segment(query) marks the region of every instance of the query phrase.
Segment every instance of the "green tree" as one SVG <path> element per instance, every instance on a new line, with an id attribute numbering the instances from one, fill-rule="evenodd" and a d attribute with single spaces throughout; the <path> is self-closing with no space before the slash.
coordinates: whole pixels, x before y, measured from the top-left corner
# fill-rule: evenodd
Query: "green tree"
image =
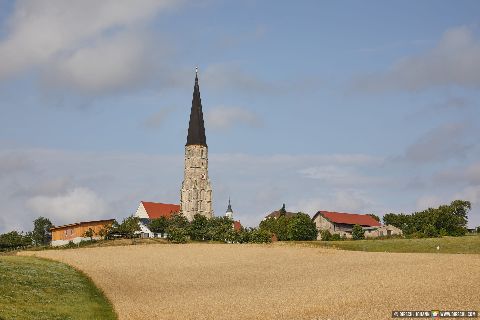
<path id="1" fill-rule="evenodd" d="M 268 231 L 260 229 L 252 229 L 248 231 L 249 233 L 248 238 L 248 242 L 253 243 L 270 243 L 272 240 L 272 235 L 273 234 Z"/>
<path id="2" fill-rule="evenodd" d="M 303 241 L 316 240 L 318 233 L 315 223 L 311 220 L 310 216 L 304 213 L 299 212 L 299 213 L 290 218 L 287 225 L 287 238 L 290 240 Z"/>
<path id="3" fill-rule="evenodd" d="M 98 235 L 103 239 L 106 239 L 110 233 L 112 228 L 112 225 L 106 224 L 98 231 Z"/>
<path id="4" fill-rule="evenodd" d="M 187 241 L 187 232 L 186 228 L 181 228 L 173 225 L 168 227 L 167 239 L 171 242 L 176 243 L 186 243 Z"/>
<path id="5" fill-rule="evenodd" d="M 280 214 L 286 214 L 286 212 L 285 203 L 284 203 L 279 211 Z"/>
<path id="6" fill-rule="evenodd" d="M 0 235 L 0 251 L 6 251 L 18 249 L 22 249 L 28 247 L 32 245 L 32 240 L 30 234 L 28 233 L 24 235 L 23 232 L 11 231 L 11 232 Z"/>
<path id="7" fill-rule="evenodd" d="M 188 232 L 191 240 L 198 241 L 207 240 L 207 238 L 209 223 L 208 218 L 203 215 L 199 214 L 194 214 L 194 218 L 190 224 L 189 228 L 189 232 Z"/>
<path id="8" fill-rule="evenodd" d="M 50 229 L 53 228 L 53 225 L 49 219 L 44 217 L 39 217 L 33 221 L 34 225 L 34 228 L 32 232 L 32 239 L 36 246 L 46 245 L 50 245 L 49 244 L 51 240 L 51 233 Z"/>
<path id="9" fill-rule="evenodd" d="M 140 219 L 137 217 L 133 215 L 123 219 L 122 223 L 118 225 L 117 229 L 118 233 L 122 234 L 125 237 L 132 239 L 132 243 L 135 243 L 135 240 L 136 232 L 141 231 L 140 224 Z"/>
<path id="10" fill-rule="evenodd" d="M 376 221 L 380 222 L 380 217 L 374 214 L 368 214 L 366 215 L 370 216 L 376 220 Z"/>
<path id="11" fill-rule="evenodd" d="M 91 228 L 89 228 L 89 229 L 85 231 L 84 236 L 90 238 L 90 241 L 93 241 L 93 237 L 95 236 L 95 233 L 93 229 Z"/>
<path id="12" fill-rule="evenodd" d="M 161 234 L 162 238 L 168 227 L 168 219 L 165 217 L 163 216 L 157 219 L 152 219 L 149 225 L 149 228 L 152 232 L 160 234 Z"/>
<path id="13" fill-rule="evenodd" d="M 321 240 L 324 241 L 330 241 L 332 240 L 332 236 L 331 232 L 327 229 L 325 229 L 320 231 Z"/>
<path id="14" fill-rule="evenodd" d="M 207 231 L 206 235 L 206 239 L 216 241 L 220 241 L 227 242 L 227 238 L 229 237 L 229 234 L 233 228 L 233 220 L 227 217 L 223 216 L 221 217 L 215 217 L 208 219 Z"/>
<path id="15" fill-rule="evenodd" d="M 364 232 L 361 226 L 357 224 L 355 224 L 352 229 L 352 238 L 353 240 L 357 240 L 364 239 Z"/>
<path id="16" fill-rule="evenodd" d="M 465 234 L 468 219 L 467 215 L 471 208 L 471 202 L 462 200 L 456 200 L 447 205 L 442 205 L 437 208 L 429 208 L 423 211 L 415 212 L 410 215 L 389 213 L 384 216 L 384 223 L 392 225 L 401 229 L 406 236 L 423 237 L 438 236 L 438 235 L 461 236 Z"/>
<path id="17" fill-rule="evenodd" d="M 189 223 L 185 216 L 181 213 L 177 213 L 170 216 L 168 220 L 168 226 L 166 231 L 167 233 L 167 240 L 174 243 L 183 243 L 187 242 L 188 238 L 187 237 L 188 235 Z"/>

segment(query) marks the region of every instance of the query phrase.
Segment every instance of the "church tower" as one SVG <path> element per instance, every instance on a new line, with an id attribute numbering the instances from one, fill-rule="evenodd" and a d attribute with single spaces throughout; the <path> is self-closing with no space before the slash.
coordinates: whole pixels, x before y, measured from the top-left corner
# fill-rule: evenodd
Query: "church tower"
<path id="1" fill-rule="evenodd" d="M 230 197 L 229 200 L 227 210 L 225 215 L 226 217 L 232 219 L 233 221 L 233 211 L 231 206 Z"/>
<path id="2" fill-rule="evenodd" d="M 182 184 L 180 204 L 182 213 L 189 221 L 193 220 L 194 215 L 198 213 L 209 218 L 213 217 L 212 202 L 212 191 L 208 174 L 208 149 L 206 141 L 205 131 L 198 79 L 198 69 L 196 69 L 196 73 L 190 117 L 187 140 L 185 147 L 185 156 L 184 179 Z"/>

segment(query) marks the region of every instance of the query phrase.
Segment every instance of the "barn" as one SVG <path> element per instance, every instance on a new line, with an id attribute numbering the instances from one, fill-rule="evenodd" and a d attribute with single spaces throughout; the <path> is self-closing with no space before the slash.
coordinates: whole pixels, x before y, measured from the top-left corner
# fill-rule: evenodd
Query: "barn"
<path id="1" fill-rule="evenodd" d="M 394 226 L 388 225 L 384 226 L 378 221 L 371 216 L 366 214 L 356 214 L 335 212 L 323 211 L 318 211 L 312 219 L 315 223 L 319 231 L 328 230 L 332 234 L 338 234 L 342 237 L 351 238 L 353 226 L 357 224 L 360 225 L 365 232 L 365 238 L 386 236 L 401 235 L 402 231 Z M 321 240 L 320 231 L 317 239 Z"/>
<path id="2" fill-rule="evenodd" d="M 111 226 L 115 219 L 108 219 L 106 220 L 99 220 L 93 221 L 81 222 L 59 226 L 54 227 L 50 229 L 52 237 L 51 244 L 53 246 L 59 246 L 68 244 L 71 241 L 76 244 L 82 241 L 87 241 L 91 239 L 85 236 L 85 232 L 90 229 L 92 229 L 94 233 L 93 239 L 97 239 L 97 240 L 102 238 L 99 234 L 102 229 L 107 229 Z"/>

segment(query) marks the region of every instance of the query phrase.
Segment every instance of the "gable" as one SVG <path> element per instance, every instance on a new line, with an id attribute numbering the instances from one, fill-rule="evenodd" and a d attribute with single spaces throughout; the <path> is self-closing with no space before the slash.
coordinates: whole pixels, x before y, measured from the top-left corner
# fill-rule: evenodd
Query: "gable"
<path id="1" fill-rule="evenodd" d="M 159 203 L 142 201 L 137 211 L 136 216 L 141 218 L 156 219 L 162 217 L 166 217 L 166 218 L 170 217 L 174 213 L 178 213 L 180 210 L 180 205 Z"/>

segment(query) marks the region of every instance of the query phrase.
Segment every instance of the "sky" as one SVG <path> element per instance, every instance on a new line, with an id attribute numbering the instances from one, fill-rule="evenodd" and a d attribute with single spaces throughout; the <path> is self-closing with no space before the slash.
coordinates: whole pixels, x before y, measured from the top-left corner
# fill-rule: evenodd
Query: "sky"
<path id="1" fill-rule="evenodd" d="M 0 0 L 0 233 L 15 230 L 31 231 L 34 218 L 45 215 L 56 225 L 107 218 L 121 219 L 135 212 L 140 201 L 179 203 L 183 171 L 183 160 L 196 66 L 198 70 L 209 154 L 209 174 L 213 190 L 214 215 L 224 215 L 230 196 L 235 217 L 245 226 L 256 226 L 265 215 L 285 204 L 287 211 L 315 214 L 319 210 L 358 213 L 412 213 L 459 199 L 472 201 L 469 227 L 480 226 L 480 38 L 479 1 L 237 1 L 122 0 L 30 0 L 18 1 Z"/>

